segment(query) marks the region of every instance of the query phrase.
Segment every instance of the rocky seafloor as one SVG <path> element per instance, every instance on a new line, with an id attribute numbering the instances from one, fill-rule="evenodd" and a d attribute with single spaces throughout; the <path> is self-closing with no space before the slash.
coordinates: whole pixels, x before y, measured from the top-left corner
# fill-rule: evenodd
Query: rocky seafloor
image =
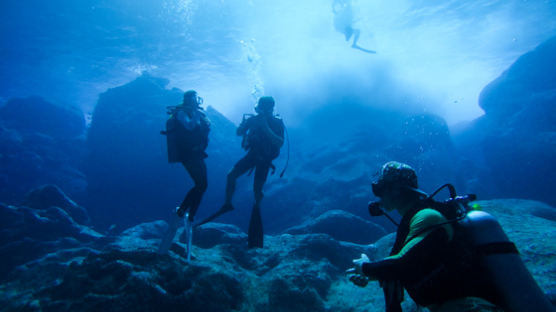
<path id="1" fill-rule="evenodd" d="M 351 260 L 366 252 L 374 260 L 387 254 L 393 241 L 393 233 L 385 234 L 372 245 L 352 243 L 349 234 L 338 236 L 341 232 L 362 235 L 351 228 L 368 221 L 337 211 L 306 225 L 310 232 L 297 227 L 286 234 L 265 236 L 265 247 L 261 249 L 247 249 L 246 235 L 234 225 L 211 223 L 195 229 L 192 261 L 186 262 L 185 238 L 180 235 L 167 254 L 163 255 L 157 253 L 159 243 L 167 228 L 166 222 L 162 220 L 138 225 L 118 234 L 100 233 L 89 227 L 85 211 L 53 185 L 35 191 L 24 204 L 17 206 L 0 204 L 0 250 L 2 266 L 0 272 L 0 310 L 5 311 L 301 311 L 384 311 L 382 291 L 374 281 L 365 288 L 356 287 L 347 280 L 345 272 L 351 265 Z M 556 210 L 540 202 L 514 199 L 478 201 L 484 210 L 496 216 L 512 241 L 516 244 L 527 266 L 543 290 L 554 301 L 556 291 Z M 407 295 L 404 305 L 405 312 L 417 309 Z M 352 216 L 352 223 L 344 222 Z M 375 228 L 370 235 L 381 229 Z"/>

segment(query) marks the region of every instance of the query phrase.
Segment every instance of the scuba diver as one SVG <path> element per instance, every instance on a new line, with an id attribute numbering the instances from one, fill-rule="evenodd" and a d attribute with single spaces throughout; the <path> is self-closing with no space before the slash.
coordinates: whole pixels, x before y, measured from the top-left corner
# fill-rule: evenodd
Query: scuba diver
<path id="1" fill-rule="evenodd" d="M 358 49 L 364 52 L 373 54 L 377 51 L 370 50 L 360 47 L 357 43 L 359 39 L 360 35 L 360 30 L 353 28 L 353 12 L 351 2 L 351 0 L 333 0 L 332 8 L 334 15 L 334 28 L 339 32 L 344 34 L 346 41 L 349 41 L 353 35 L 353 42 L 351 48 Z"/>
<path id="2" fill-rule="evenodd" d="M 162 243 L 159 252 L 166 253 L 172 242 L 176 233 L 178 220 L 185 217 L 186 230 L 188 235 L 188 261 L 190 258 L 190 250 L 192 235 L 192 223 L 199 207 L 203 196 L 207 188 L 207 170 L 205 162 L 206 155 L 205 150 L 208 145 L 208 136 L 210 129 L 210 122 L 206 116 L 201 106 L 203 99 L 197 95 L 197 91 L 189 90 L 184 95 L 182 104 L 168 107 L 168 113 L 170 116 L 166 124 L 166 131 L 161 131 L 161 134 L 166 135 L 167 140 L 168 160 L 169 163 L 181 163 L 192 178 L 194 185 L 188 192 L 178 208 L 177 207 L 175 212 L 178 218 L 172 218 L 168 234 Z"/>
<path id="3" fill-rule="evenodd" d="M 284 142 L 284 135 L 285 127 L 282 120 L 273 114 L 275 102 L 272 96 L 264 96 L 259 98 L 258 103 L 255 108 L 257 115 L 251 115 L 245 114 L 241 123 L 236 132 L 238 136 L 243 136 L 242 146 L 248 153 L 236 163 L 228 174 L 225 195 L 225 203 L 219 211 L 196 225 L 197 226 L 204 224 L 211 221 L 220 215 L 234 209 L 232 205 L 232 198 L 234 194 L 237 178 L 248 172 L 255 171 L 253 188 L 255 197 L 255 202 L 252 211 L 249 225 L 248 236 L 248 248 L 263 248 L 263 230 L 260 209 L 260 205 L 264 195 L 263 188 L 270 169 L 274 173 L 275 168 L 272 161 L 279 156 L 280 150 Z"/>
<path id="4" fill-rule="evenodd" d="M 385 215 L 398 226 L 396 239 L 389 257 L 372 263 L 365 254 L 353 261 L 355 267 L 346 271 L 356 286 L 365 287 L 369 281 L 378 280 L 384 292 L 387 311 L 400 311 L 404 288 L 418 305 L 425 306 L 431 311 L 477 311 L 477 306 L 471 307 L 471 297 L 488 301 L 487 306 L 493 306 L 488 311 L 542 311 L 554 311 L 553 306 L 537 284 L 523 263 L 514 244 L 510 242 L 496 219 L 487 213 L 469 208 L 469 202 L 476 199 L 475 195 L 457 196 L 453 186 L 448 183 L 429 196 L 418 188 L 417 175 L 409 165 L 396 162 L 388 162 L 382 168 L 381 176 L 372 185 L 372 191 L 381 201 L 369 203 L 369 211 L 372 216 Z M 445 186 L 450 190 L 450 198 L 443 202 L 432 199 Z M 399 225 L 385 213 L 396 209 L 402 217 Z"/>

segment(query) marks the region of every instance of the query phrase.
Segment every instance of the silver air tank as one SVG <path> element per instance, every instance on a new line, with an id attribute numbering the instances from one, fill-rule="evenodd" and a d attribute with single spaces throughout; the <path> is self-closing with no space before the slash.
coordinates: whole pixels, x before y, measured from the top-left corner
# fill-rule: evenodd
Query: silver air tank
<path id="1" fill-rule="evenodd" d="M 460 222 L 464 234 L 472 245 L 480 250 L 485 250 L 481 253 L 480 262 L 490 280 L 494 281 L 500 298 L 502 299 L 502 307 L 505 311 L 516 312 L 534 311 L 539 312 L 553 312 L 555 309 L 538 285 L 530 273 L 525 266 L 518 253 L 513 252 L 488 250 L 490 248 L 486 246 L 503 245 L 498 243 L 510 243 L 509 239 L 496 219 L 491 215 L 482 211 L 471 211 L 464 220 Z"/>

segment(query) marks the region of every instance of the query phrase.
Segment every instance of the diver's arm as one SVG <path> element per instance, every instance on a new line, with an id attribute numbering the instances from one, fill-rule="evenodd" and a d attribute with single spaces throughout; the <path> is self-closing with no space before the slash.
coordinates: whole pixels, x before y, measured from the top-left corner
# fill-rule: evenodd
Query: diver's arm
<path id="1" fill-rule="evenodd" d="M 417 273 L 417 270 L 434 265 L 436 261 L 440 261 L 446 251 L 446 246 L 453 236 L 453 231 L 450 225 L 434 226 L 447 221 L 438 211 L 430 209 L 424 209 L 414 216 L 411 221 L 409 234 L 405 244 L 399 253 L 376 262 L 366 263 L 362 264 L 362 270 L 365 275 L 373 279 L 384 280 L 397 280 L 411 278 L 412 275 Z"/>
<path id="2" fill-rule="evenodd" d="M 281 127 L 281 136 L 275 133 L 270 127 L 266 118 L 263 118 L 262 125 L 262 130 L 266 137 L 271 141 L 272 145 L 276 146 L 280 148 L 283 144 L 284 143 L 283 132 L 284 127 L 282 122 L 280 119 Z"/>
<path id="3" fill-rule="evenodd" d="M 382 260 L 363 264 L 362 269 L 363 274 L 373 280 L 399 280 L 412 279 L 412 276 L 418 274 L 418 270 L 422 269 L 421 264 L 433 265 L 436 260 L 440 260 L 443 256 L 442 252 L 446 252 L 445 248 L 446 244 L 442 243 L 447 241 L 448 237 L 444 230 L 438 228 L 417 243 L 412 245 L 410 249 L 406 250 L 404 254 L 388 257 Z"/>
<path id="4" fill-rule="evenodd" d="M 205 116 L 207 115 L 202 114 L 201 117 L 200 123 L 201 127 L 201 134 L 203 137 L 203 141 L 202 139 L 203 145 L 202 147 L 201 145 L 202 150 L 204 150 L 208 147 L 210 127 L 211 124 L 209 119 Z"/>
<path id="5" fill-rule="evenodd" d="M 246 134 L 251 125 L 252 121 L 251 120 L 255 117 L 251 117 L 247 119 L 245 119 L 245 114 L 244 117 L 241 123 L 238 127 L 236 131 L 237 136 L 242 136 Z"/>

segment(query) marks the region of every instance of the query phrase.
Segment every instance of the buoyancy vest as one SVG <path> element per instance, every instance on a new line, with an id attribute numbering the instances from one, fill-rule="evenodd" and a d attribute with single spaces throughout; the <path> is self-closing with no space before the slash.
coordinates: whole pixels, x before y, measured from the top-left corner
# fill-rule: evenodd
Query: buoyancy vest
<path id="1" fill-rule="evenodd" d="M 257 115 L 247 119 L 245 127 L 247 127 L 242 143 L 242 147 L 246 150 L 254 152 L 263 159 L 268 160 L 273 160 L 279 156 L 281 146 L 277 146 L 269 139 L 261 128 L 262 127 L 261 123 L 266 122 L 273 133 L 278 136 L 284 139 L 284 131 L 285 127 L 281 118 L 274 116 Z M 260 120 L 266 117 L 266 121 Z"/>
<path id="2" fill-rule="evenodd" d="M 203 158 L 207 156 L 204 151 L 208 145 L 208 134 L 210 130 L 210 124 L 203 111 L 200 109 L 185 110 L 178 107 L 172 112 L 170 117 L 166 123 L 166 131 L 162 132 L 167 136 L 168 163 L 182 162 L 194 157 L 201 157 Z"/>

